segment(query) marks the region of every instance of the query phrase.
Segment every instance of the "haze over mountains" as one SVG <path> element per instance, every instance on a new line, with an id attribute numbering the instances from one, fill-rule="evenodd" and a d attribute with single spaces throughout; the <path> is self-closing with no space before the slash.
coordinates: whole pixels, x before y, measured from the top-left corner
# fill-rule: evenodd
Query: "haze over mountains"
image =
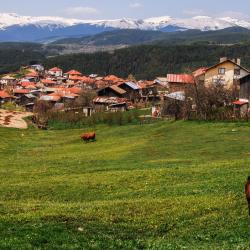
<path id="1" fill-rule="evenodd" d="M 171 32 L 192 30 L 194 29 L 202 31 L 214 31 L 234 27 L 241 27 L 250 30 L 250 22 L 243 20 L 234 19 L 229 17 L 219 18 L 214 18 L 206 16 L 197 16 L 192 18 L 186 19 L 173 18 L 168 16 L 151 18 L 142 20 L 123 18 L 124 19 L 108 20 L 88 20 L 70 19 L 58 17 L 41 17 L 21 16 L 17 14 L 9 13 L 2 13 L 0 16 L 0 41 L 27 42 L 46 42 L 53 41 L 65 38 L 74 38 L 99 34 L 103 32 L 125 29 L 141 30 L 146 31 L 154 31 Z"/>

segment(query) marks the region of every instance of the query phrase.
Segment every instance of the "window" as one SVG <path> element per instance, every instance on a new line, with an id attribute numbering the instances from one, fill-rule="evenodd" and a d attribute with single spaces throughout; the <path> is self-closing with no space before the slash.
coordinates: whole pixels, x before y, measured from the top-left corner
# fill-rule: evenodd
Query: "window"
<path id="1" fill-rule="evenodd" d="M 213 83 L 216 85 L 225 85 L 225 79 L 221 78 L 213 78 Z"/>
<path id="2" fill-rule="evenodd" d="M 219 68 L 218 71 L 219 76 L 220 75 L 224 75 L 226 70 L 225 68 Z"/>
<path id="3" fill-rule="evenodd" d="M 240 70 L 241 69 L 238 68 L 234 69 L 234 74 L 235 76 L 239 76 L 240 74 Z"/>

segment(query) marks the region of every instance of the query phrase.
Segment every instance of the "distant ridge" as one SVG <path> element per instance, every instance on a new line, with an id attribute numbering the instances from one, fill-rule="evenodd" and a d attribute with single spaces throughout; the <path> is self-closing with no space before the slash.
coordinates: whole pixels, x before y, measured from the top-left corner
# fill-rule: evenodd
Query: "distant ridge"
<path id="1" fill-rule="evenodd" d="M 43 42 L 65 38 L 88 36 L 97 34 L 108 31 L 124 29 L 128 29 L 152 31 L 172 32 L 190 30 L 211 31 L 220 30 L 232 27 L 238 27 L 250 29 L 250 22 L 243 20 L 235 19 L 228 17 L 218 18 L 214 18 L 206 16 L 199 16 L 183 19 L 166 16 L 143 19 L 134 19 L 124 18 L 112 20 L 88 20 L 70 19 L 59 17 L 39 17 L 23 16 L 13 13 L 0 13 L 0 41 L 19 41 L 38 42 L 43 41 Z"/>

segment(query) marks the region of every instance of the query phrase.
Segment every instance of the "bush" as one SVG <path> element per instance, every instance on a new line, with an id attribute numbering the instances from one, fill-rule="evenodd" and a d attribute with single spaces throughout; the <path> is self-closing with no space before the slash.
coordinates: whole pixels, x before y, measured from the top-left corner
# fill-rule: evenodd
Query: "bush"
<path id="1" fill-rule="evenodd" d="M 7 102 L 1 105 L 2 110 L 3 109 L 13 111 L 24 111 L 26 110 L 22 107 L 16 105 L 15 103 L 11 102 Z"/>

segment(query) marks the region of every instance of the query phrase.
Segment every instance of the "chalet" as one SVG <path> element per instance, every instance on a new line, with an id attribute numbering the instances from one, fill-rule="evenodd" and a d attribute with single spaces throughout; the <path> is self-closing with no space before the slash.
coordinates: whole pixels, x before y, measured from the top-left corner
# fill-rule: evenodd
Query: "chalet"
<path id="1" fill-rule="evenodd" d="M 126 91 L 119 87 L 115 85 L 111 85 L 113 86 L 109 86 L 101 89 L 97 91 L 98 96 L 115 97 L 122 98 L 126 96 Z"/>
<path id="2" fill-rule="evenodd" d="M 48 70 L 48 74 L 51 76 L 58 77 L 62 77 L 63 76 L 63 72 L 62 69 L 58 68 L 59 67 L 56 67 L 52 68 Z"/>
<path id="3" fill-rule="evenodd" d="M 225 88 L 239 87 L 239 80 L 249 74 L 250 72 L 249 70 L 241 66 L 241 60 L 239 59 L 234 60 L 230 60 L 226 58 L 221 58 L 219 63 L 211 67 L 206 69 L 204 75 L 203 73 L 204 78 L 204 82 L 206 86 L 208 86 L 212 84 L 225 86 Z"/>
<path id="4" fill-rule="evenodd" d="M 168 74 L 167 76 L 167 80 L 169 88 L 170 93 L 171 92 L 184 91 L 184 92 L 189 88 L 193 86 L 194 86 L 194 78 L 192 75 L 186 74 Z"/>

